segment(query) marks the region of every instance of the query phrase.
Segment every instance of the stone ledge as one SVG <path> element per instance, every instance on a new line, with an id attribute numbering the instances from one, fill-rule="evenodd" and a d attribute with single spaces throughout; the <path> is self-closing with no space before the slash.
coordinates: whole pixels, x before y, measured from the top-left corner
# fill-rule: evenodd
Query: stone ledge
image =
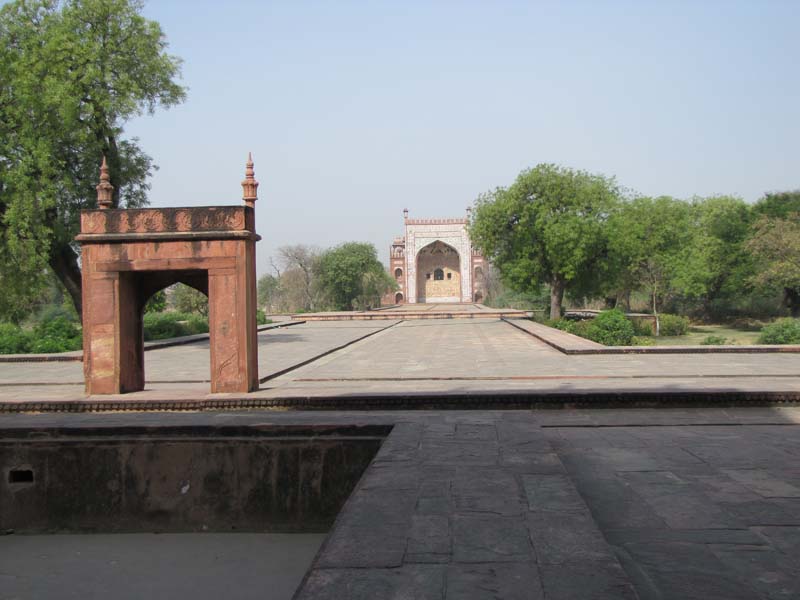
<path id="1" fill-rule="evenodd" d="M 519 319 L 509 320 L 508 316 L 501 315 L 500 319 L 509 324 L 567 355 L 662 354 L 713 354 L 736 353 L 800 353 L 800 345 L 729 345 L 707 346 L 606 346 L 536 322 Z"/>
<path id="2" fill-rule="evenodd" d="M 74 351 L 65 353 L 43 354 L 20 354 L 0 355 L 0 363 L 39 362 L 83 362 L 83 351 Z M 153 350 L 194 343 L 209 339 L 209 333 L 203 333 L 175 338 L 145 342 L 145 351 Z M 258 332 L 303 324 L 304 320 L 297 320 L 258 326 Z"/>
<path id="3" fill-rule="evenodd" d="M 622 392 L 594 391 L 535 392 L 415 393 L 399 393 L 379 395 L 356 394 L 333 396 L 261 397 L 249 395 L 208 395 L 200 399 L 178 398 L 127 398 L 123 396 L 87 398 L 76 400 L 32 400 L 0 402 L 0 413 L 61 412 L 89 413 L 94 412 L 140 412 L 269 409 L 316 410 L 464 410 L 486 409 L 497 410 L 520 409 L 607 408 L 682 408 L 754 406 L 779 406 L 800 404 L 800 391 L 772 391 L 688 390 L 660 392 L 640 390 Z"/>

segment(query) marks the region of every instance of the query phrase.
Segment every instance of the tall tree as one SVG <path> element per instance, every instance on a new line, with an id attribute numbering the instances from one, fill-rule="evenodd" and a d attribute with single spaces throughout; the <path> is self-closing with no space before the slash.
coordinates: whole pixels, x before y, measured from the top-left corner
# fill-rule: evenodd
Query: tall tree
<path id="1" fill-rule="evenodd" d="M 760 216 L 785 219 L 791 214 L 796 213 L 800 213 L 800 190 L 790 190 L 792 191 L 772 192 L 768 192 L 760 199 L 756 203 L 753 208 L 755 213 Z"/>
<path id="2" fill-rule="evenodd" d="M 282 246 L 278 248 L 278 260 L 285 274 L 289 271 L 297 270 L 302 274 L 299 278 L 296 274 L 286 280 L 287 284 L 290 279 L 295 289 L 299 286 L 302 297 L 300 308 L 304 310 L 314 310 L 316 302 L 314 280 L 314 270 L 321 253 L 317 247 L 300 244 Z"/>
<path id="3" fill-rule="evenodd" d="M 142 3 L 138 0 L 17 0 L 0 8 L 0 238 L 0 283 L 6 295 L 0 303 L 0 316 L 12 305 L 22 305 L 36 295 L 46 268 L 50 267 L 68 291 L 80 315 L 81 288 L 78 250 L 73 241 L 79 226 L 79 209 L 95 207 L 95 189 L 101 157 L 106 155 L 114 188 L 113 207 L 138 207 L 146 204 L 147 178 L 156 167 L 134 139 L 125 139 L 123 126 L 131 118 L 182 102 L 186 92 L 178 83 L 180 60 L 166 53 L 167 44 L 159 24 L 141 16 Z"/>
<path id="4" fill-rule="evenodd" d="M 523 171 L 508 189 L 499 188 L 477 200 L 470 231 L 472 241 L 497 268 L 506 282 L 517 291 L 536 291 L 541 283 L 550 286 L 550 313 L 552 318 L 559 318 L 565 291 L 575 289 L 584 293 L 598 287 L 605 264 L 606 248 L 605 223 L 618 202 L 619 190 L 613 179 L 549 164 L 541 164 L 532 169 Z"/>
<path id="5" fill-rule="evenodd" d="M 752 209 L 742 198 L 727 196 L 696 198 L 691 202 L 690 221 L 690 235 L 680 261 L 674 270 L 674 287 L 686 297 L 701 299 L 705 316 L 711 316 L 713 303 L 721 298 L 738 296 L 749 287 L 747 282 L 752 273 L 752 262 L 750 254 L 745 247 L 752 221 Z"/>
<path id="6" fill-rule="evenodd" d="M 650 297 L 651 307 L 656 318 L 657 334 L 660 328 L 658 317 L 660 303 L 672 289 L 676 270 L 681 262 L 691 235 L 691 208 L 689 204 L 669 197 L 650 198 L 640 197 L 624 203 L 611 217 L 608 224 L 609 252 L 615 276 L 629 289 L 645 289 Z"/>
<path id="7" fill-rule="evenodd" d="M 383 265 L 378 259 L 375 247 L 368 243 L 348 242 L 335 247 L 324 252 L 315 266 L 315 273 L 318 285 L 335 310 L 363 309 L 378 305 L 382 295 L 396 287 L 396 282 L 386 271 Z"/>
<path id="8" fill-rule="evenodd" d="M 752 238 L 747 242 L 747 247 L 753 254 L 759 267 L 753 279 L 755 284 L 769 288 L 783 290 L 785 304 L 794 318 L 800 316 L 800 213 L 793 213 L 784 218 L 762 216 L 754 225 Z"/>

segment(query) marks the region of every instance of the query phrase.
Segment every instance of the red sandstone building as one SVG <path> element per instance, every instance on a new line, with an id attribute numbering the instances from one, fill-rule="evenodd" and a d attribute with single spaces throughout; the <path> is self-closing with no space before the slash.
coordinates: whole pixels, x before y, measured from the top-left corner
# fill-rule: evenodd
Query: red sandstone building
<path id="1" fill-rule="evenodd" d="M 385 303 L 392 304 L 435 303 L 462 303 L 481 302 L 485 296 L 485 277 L 488 264 L 484 257 L 471 245 L 468 229 L 468 217 L 453 219 L 410 219 L 406 208 L 404 214 L 404 236 L 395 238 L 390 249 L 389 271 L 398 283 L 399 288 L 392 298 L 386 298 Z"/>

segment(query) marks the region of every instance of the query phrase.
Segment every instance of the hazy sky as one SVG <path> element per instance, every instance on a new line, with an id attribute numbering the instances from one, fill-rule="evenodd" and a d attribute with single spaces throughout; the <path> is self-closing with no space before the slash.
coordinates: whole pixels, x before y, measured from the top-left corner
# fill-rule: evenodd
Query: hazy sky
<path id="1" fill-rule="evenodd" d="M 247 151 L 252 151 L 260 184 L 256 226 L 263 237 L 258 250 L 259 273 L 268 271 L 268 258 L 280 244 L 307 243 L 324 247 L 351 240 L 374 242 L 385 261 L 392 236 L 402 233 L 402 208 L 415 217 L 459 217 L 482 191 L 511 183 L 520 170 L 544 161 L 616 176 L 621 184 L 644 194 L 678 196 L 736 194 L 752 202 L 766 191 L 800 188 L 800 1 L 704 2 L 488 2 L 263 2 L 150 0 L 144 13 L 162 24 L 172 53 L 184 59 L 183 82 L 189 89 L 186 104 L 131 123 L 127 127 L 161 168 L 152 181 L 152 205 L 237 204 Z"/>

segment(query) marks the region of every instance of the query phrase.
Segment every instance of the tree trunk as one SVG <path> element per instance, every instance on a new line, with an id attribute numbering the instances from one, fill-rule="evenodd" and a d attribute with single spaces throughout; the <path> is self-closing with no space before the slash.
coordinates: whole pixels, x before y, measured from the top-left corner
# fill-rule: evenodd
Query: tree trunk
<path id="1" fill-rule="evenodd" d="M 78 256 L 69 244 L 60 244 L 55 240 L 48 263 L 69 294 L 71 298 L 79 317 L 82 319 L 82 284 L 81 271 L 78 265 Z"/>
<path id="2" fill-rule="evenodd" d="M 555 320 L 561 318 L 561 307 L 563 299 L 565 287 L 564 282 L 558 279 L 554 279 L 551 283 L 551 291 L 550 295 L 551 299 L 550 306 L 550 319 Z"/>
<path id="3" fill-rule="evenodd" d="M 630 304 L 631 304 L 630 297 L 631 299 L 631 291 L 627 289 L 623 291 L 618 293 L 616 301 L 616 306 L 621 308 L 625 312 L 631 312 Z"/>
<path id="4" fill-rule="evenodd" d="M 657 288 L 654 287 L 652 295 L 652 306 L 653 312 L 655 319 L 655 335 L 656 337 L 660 336 L 660 322 L 658 313 L 657 308 Z"/>
<path id="5" fill-rule="evenodd" d="M 800 317 L 800 290 L 789 288 L 784 288 L 784 296 L 785 304 L 789 310 L 792 317 L 796 318 Z"/>

